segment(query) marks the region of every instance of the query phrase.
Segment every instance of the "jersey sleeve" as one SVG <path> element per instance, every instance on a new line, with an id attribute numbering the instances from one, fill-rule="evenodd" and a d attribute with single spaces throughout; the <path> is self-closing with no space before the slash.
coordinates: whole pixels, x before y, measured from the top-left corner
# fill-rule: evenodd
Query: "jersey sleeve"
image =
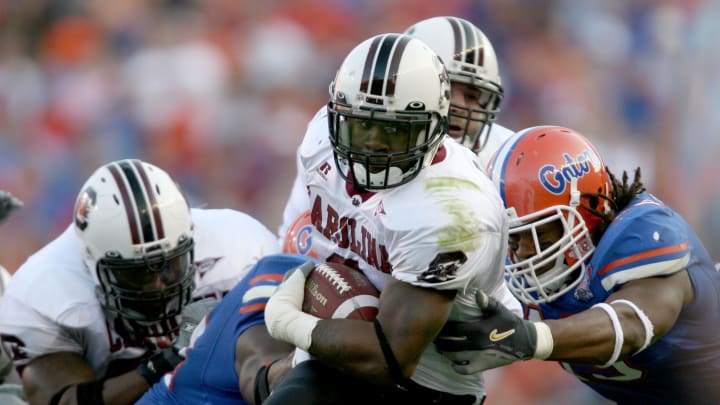
<path id="1" fill-rule="evenodd" d="M 48 318 L 13 297 L 3 297 L 2 304 L 6 315 L 0 323 L 2 330 L 4 349 L 12 355 L 15 366 L 22 366 L 28 363 L 31 359 L 48 353 L 69 352 L 83 354 L 84 350 L 82 345 L 81 328 L 72 329 Z M 80 308 L 73 308 L 73 312 L 82 310 Z"/>
<path id="2" fill-rule="evenodd" d="M 296 176 L 294 180 L 292 188 L 284 209 L 282 223 L 279 227 L 278 232 L 278 243 L 282 246 L 287 231 L 290 226 L 302 213 L 310 208 L 309 203 L 306 185 L 304 178 L 299 148 L 296 154 Z"/>
<path id="3" fill-rule="evenodd" d="M 413 243 L 414 249 L 400 249 L 402 253 L 395 258 L 390 258 L 394 265 L 392 276 L 397 279 L 419 287 L 432 288 L 442 290 L 456 290 L 463 291 L 472 283 L 484 289 L 494 289 L 502 280 L 502 261 L 498 252 L 502 251 L 503 242 L 500 234 L 490 232 L 486 233 L 478 232 L 475 236 L 453 246 L 451 245 L 442 250 L 438 249 L 437 244 Z"/>
<path id="4" fill-rule="evenodd" d="M 494 290 L 502 281 L 504 260 L 507 244 L 507 223 L 502 202 L 493 184 L 475 164 L 475 156 L 467 149 L 449 140 L 445 145 L 446 157 L 441 165 L 431 165 L 421 175 L 421 181 L 412 183 L 390 204 L 386 202 L 386 206 L 394 215 L 386 220 L 387 228 L 394 232 L 390 248 L 393 277 L 420 287 L 464 291 L 470 284 L 487 292 Z"/>
<path id="5" fill-rule="evenodd" d="M 196 229 L 194 237 L 195 242 L 196 287 L 192 294 L 196 298 L 215 296 L 219 298 L 233 288 L 259 259 L 270 254 L 278 253 L 280 249 L 275 235 L 259 221 L 248 215 L 238 211 L 227 209 L 213 210 L 193 209 L 192 214 Z"/>
<path id="6" fill-rule="evenodd" d="M 309 153 L 325 141 L 329 141 L 329 137 L 327 121 L 327 110 L 323 105 L 316 113 L 309 123 L 302 142 L 296 152 L 296 176 L 289 196 L 284 209 L 282 223 L 278 229 L 278 240 L 281 247 L 284 237 L 289 227 L 298 216 L 310 208 L 307 190 L 307 182 L 305 176 L 305 170 L 303 166 L 302 156 Z"/>
<path id="7" fill-rule="evenodd" d="M 645 205 L 635 206 L 628 212 L 623 212 L 607 230 L 593 256 L 600 259 L 594 265 L 603 287 L 609 291 L 620 285 L 633 280 L 651 277 L 671 275 L 686 268 L 691 256 L 689 235 L 687 225 L 668 208 L 650 201 Z"/>

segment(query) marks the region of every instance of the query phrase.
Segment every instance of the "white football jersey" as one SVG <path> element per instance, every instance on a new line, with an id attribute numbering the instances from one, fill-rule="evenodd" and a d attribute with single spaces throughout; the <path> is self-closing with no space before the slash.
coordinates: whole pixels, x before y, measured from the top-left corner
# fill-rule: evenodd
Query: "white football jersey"
<path id="1" fill-rule="evenodd" d="M 300 153 L 298 148 L 296 155 L 296 174 L 290 194 L 283 212 L 282 222 L 278 230 L 278 236 L 281 246 L 285 235 L 289 227 L 300 214 L 309 209 L 309 204 L 306 185 L 304 179 L 302 164 L 300 160 Z M 496 152 L 500 147 L 514 132 L 504 126 L 494 123 L 490 128 L 486 143 L 478 154 L 477 159 L 481 168 L 485 170 L 488 164 Z M 326 114 L 326 108 L 324 105 L 317 113 L 309 125 L 308 132 L 315 131 L 326 134 L 329 138 L 327 124 L 325 120 Z"/>
<path id="2" fill-rule="evenodd" d="M 0 329 L 6 337 L 3 342 L 14 354 L 15 365 L 20 367 L 39 355 L 57 352 L 75 352 L 84 357 L 99 376 L 103 376 L 112 361 L 120 359 L 134 359 L 146 353 L 144 348 L 128 347 L 108 322 L 95 293 L 96 286 L 80 255 L 80 243 L 72 224 L 57 238 L 28 258 L 15 274 L 0 306 Z M 194 258 L 196 265 L 194 299 L 211 295 L 222 296 L 236 285 L 260 258 L 279 251 L 274 234 L 257 220 L 243 213 L 229 209 L 217 210 L 192 209 L 191 214 L 194 227 Z"/>
<path id="3" fill-rule="evenodd" d="M 497 123 L 493 123 L 490 127 L 490 132 L 486 142 L 476 156 L 481 167 L 485 170 L 497 151 L 498 151 L 504 142 L 514 134 L 513 131 Z"/>
<path id="4" fill-rule="evenodd" d="M 313 250 L 321 259 L 344 262 L 359 267 L 378 289 L 382 290 L 391 277 L 417 286 L 458 292 L 449 319 L 470 320 L 481 316 L 475 296 L 479 289 L 493 295 L 504 295 L 503 267 L 507 244 L 507 225 L 502 201 L 494 185 L 480 168 L 473 152 L 446 136 L 433 164 L 423 169 L 416 178 L 405 185 L 372 193 L 354 191 L 338 173 L 327 129 L 326 113 L 323 109 L 312 121 L 300 149 L 302 171 L 307 188 L 313 223 L 322 225 L 313 233 Z M 473 375 L 460 375 L 453 371 L 448 360 L 430 344 L 411 378 L 423 386 L 455 394 L 483 394 L 484 388 L 481 373 Z"/>

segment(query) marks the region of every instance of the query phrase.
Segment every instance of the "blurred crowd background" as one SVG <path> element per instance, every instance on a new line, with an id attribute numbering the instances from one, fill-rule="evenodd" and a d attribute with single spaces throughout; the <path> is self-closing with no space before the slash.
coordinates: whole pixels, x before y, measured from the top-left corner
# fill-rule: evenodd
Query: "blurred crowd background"
<path id="1" fill-rule="evenodd" d="M 468 19 L 482 29 L 496 48 L 505 92 L 499 123 L 514 130 L 540 124 L 560 124 L 581 131 L 596 144 L 615 173 L 641 166 L 647 187 L 687 218 L 715 258 L 720 260 L 720 151 L 720 2 L 713 0 L 456 0 L 430 1 L 394 0 L 112 0 L 0 0 L 0 189 L 7 189 L 26 203 L 0 231 L 0 261 L 12 272 L 34 251 L 55 237 L 70 223 L 76 192 L 96 167 L 110 160 L 135 156 L 167 169 L 187 192 L 192 206 L 234 207 L 258 218 L 275 231 L 295 173 L 294 154 L 310 118 L 328 99 L 327 87 L 345 54 L 362 39 L 383 32 L 399 32 L 420 19 L 438 15 L 453 15 Z M 530 367 L 512 367 L 489 376 L 490 403 L 588 403 L 597 400 L 555 366 L 536 364 Z"/>

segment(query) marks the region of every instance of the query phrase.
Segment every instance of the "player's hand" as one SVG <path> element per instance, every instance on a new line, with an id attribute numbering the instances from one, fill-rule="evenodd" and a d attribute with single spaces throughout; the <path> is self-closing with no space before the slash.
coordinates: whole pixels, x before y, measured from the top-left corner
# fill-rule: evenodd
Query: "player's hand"
<path id="1" fill-rule="evenodd" d="M 156 383 L 167 373 L 172 372 L 176 366 L 184 360 L 184 356 L 183 358 L 174 347 L 168 347 L 155 352 L 144 361 L 140 365 L 137 369 L 140 375 L 147 381 L 148 385 L 152 387 Z"/>
<path id="2" fill-rule="evenodd" d="M 0 223 L 4 222 L 11 213 L 14 210 L 23 206 L 22 201 L 17 198 L 7 191 L 3 190 L 0 190 Z"/>
<path id="3" fill-rule="evenodd" d="M 211 297 L 193 302 L 184 307 L 181 314 L 181 322 L 178 337 L 173 340 L 173 346 L 180 351 L 190 345 L 192 333 L 198 325 L 205 317 L 217 304 L 219 300 L 214 297 Z"/>
<path id="4" fill-rule="evenodd" d="M 311 344 L 312 331 L 318 322 L 319 318 L 302 312 L 306 277 L 315 267 L 314 262 L 308 262 L 289 271 L 282 282 L 266 304 L 265 315 L 266 326 L 270 335 L 275 338 L 292 344 L 307 351 Z"/>
<path id="5" fill-rule="evenodd" d="M 516 316 L 495 299 L 483 295 L 477 299 L 482 311 L 481 319 L 466 322 L 450 321 L 443 327 L 435 341 L 437 349 L 453 362 L 453 369 L 460 374 L 472 374 L 485 370 L 532 358 L 547 358 L 552 350 L 552 337 L 546 324 L 540 322 L 536 323 L 524 320 Z"/>

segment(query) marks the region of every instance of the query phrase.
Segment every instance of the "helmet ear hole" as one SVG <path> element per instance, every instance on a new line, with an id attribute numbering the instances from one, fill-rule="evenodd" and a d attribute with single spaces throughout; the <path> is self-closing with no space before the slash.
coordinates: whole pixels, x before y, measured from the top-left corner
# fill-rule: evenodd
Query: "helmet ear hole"
<path id="1" fill-rule="evenodd" d="M 595 195 L 589 195 L 588 198 L 588 206 L 593 209 L 597 209 L 599 205 L 599 198 Z"/>

